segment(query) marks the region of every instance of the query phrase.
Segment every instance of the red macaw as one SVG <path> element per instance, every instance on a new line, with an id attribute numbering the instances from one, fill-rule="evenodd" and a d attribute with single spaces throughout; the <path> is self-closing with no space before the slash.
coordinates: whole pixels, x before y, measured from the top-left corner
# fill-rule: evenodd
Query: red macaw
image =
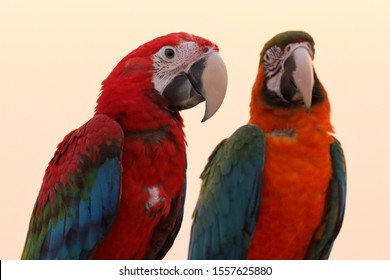
<path id="1" fill-rule="evenodd" d="M 216 148 L 210 157 L 201 177 L 203 181 L 199 199 L 194 213 L 189 253 L 189 259 L 327 259 L 341 227 L 344 215 L 346 194 L 346 170 L 343 152 L 340 144 L 331 134 L 333 130 L 330 120 L 330 106 L 327 94 L 315 72 L 312 63 L 314 56 L 314 42 L 311 36 L 305 32 L 289 31 L 277 35 L 267 42 L 262 50 L 257 77 L 252 90 L 249 124 L 240 128 L 229 138 L 222 141 Z"/>
<path id="2" fill-rule="evenodd" d="M 174 33 L 154 39 L 137 48 L 122 59 L 103 83 L 93 118 L 79 128 L 69 133 L 59 145 L 47 168 L 39 194 L 32 213 L 22 259 L 162 259 L 172 245 L 182 223 L 186 184 L 186 146 L 182 119 L 178 111 L 190 108 L 206 100 L 206 108 L 203 120 L 207 120 L 217 111 L 223 100 L 227 85 L 227 72 L 216 45 L 203 38 L 185 33 Z"/>

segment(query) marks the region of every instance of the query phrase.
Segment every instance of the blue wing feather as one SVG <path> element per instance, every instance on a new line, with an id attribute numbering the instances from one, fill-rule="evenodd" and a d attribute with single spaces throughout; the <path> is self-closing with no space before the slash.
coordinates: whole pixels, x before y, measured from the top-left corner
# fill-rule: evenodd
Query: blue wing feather
<path id="1" fill-rule="evenodd" d="M 203 179 L 201 191 L 196 208 L 194 212 L 189 252 L 189 259 L 245 259 L 255 227 L 260 207 L 261 197 L 262 172 L 264 167 L 265 137 L 261 129 L 254 125 L 245 125 L 239 129 L 229 138 L 222 141 L 212 153 L 201 177 Z"/>
<path id="2" fill-rule="evenodd" d="M 61 258 L 70 259 L 78 259 L 82 256 L 89 255 L 98 243 L 102 242 L 115 217 L 117 206 L 112 207 L 113 203 L 112 200 L 119 201 L 121 168 L 118 159 L 109 159 L 98 170 L 96 179 L 91 189 L 91 193 L 89 199 L 79 201 L 78 216 L 66 217 L 67 221 L 67 226 L 65 226 L 65 219 L 59 219 L 55 226 L 49 224 L 48 229 L 48 237 L 41 254 L 41 258 L 46 259 L 53 259 L 58 258 L 60 250 L 62 254 Z M 71 237 L 68 243 L 63 242 L 66 236 Z M 105 196 L 109 198 L 103 200 L 102 195 L 103 190 Z M 103 216 L 103 209 L 107 209 L 106 210 Z M 68 254 L 64 254 L 67 250 Z M 106 221 L 109 221 L 108 225 Z"/>
<path id="3" fill-rule="evenodd" d="M 101 243 L 114 222 L 120 199 L 121 177 L 122 170 L 121 162 L 123 139 L 123 133 L 120 125 L 113 120 L 103 115 L 96 115 L 93 119 L 77 130 L 69 134 L 60 145 L 46 172 L 43 185 L 32 215 L 24 249 L 21 259 L 82 259 L 89 258 L 93 252 L 97 244 Z M 74 173 L 58 174 L 58 181 L 54 180 L 56 170 L 65 170 L 73 162 L 78 162 L 78 168 Z M 96 139 L 101 142 L 98 147 L 87 147 L 83 149 L 76 149 L 76 144 L 90 143 L 90 139 Z M 51 195 L 51 199 L 41 199 Z M 50 195 L 46 195 L 48 191 Z"/>

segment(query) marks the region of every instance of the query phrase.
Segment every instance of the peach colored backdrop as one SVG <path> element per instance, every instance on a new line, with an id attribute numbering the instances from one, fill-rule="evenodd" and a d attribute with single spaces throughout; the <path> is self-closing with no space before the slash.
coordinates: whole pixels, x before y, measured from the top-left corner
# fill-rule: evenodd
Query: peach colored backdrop
<path id="1" fill-rule="evenodd" d="M 390 171 L 389 167 L 390 145 L 390 91 L 389 87 L 390 61 L 390 1 L 347 1 L 331 0 L 318 2 L 301 0 L 287 1 L 211 1 L 207 0 L 187 1 L 91 1 L 22 1 L 0 1 L 0 166 L 2 183 L 0 189 L 0 259 L 16 259 L 20 257 L 32 209 L 45 169 L 55 150 L 56 146 L 69 131 L 80 126 L 92 116 L 101 81 L 105 78 L 120 59 L 139 45 L 155 37 L 176 31 L 185 31 L 208 38 L 218 43 L 229 72 L 229 86 L 225 101 L 219 112 L 206 123 L 200 123 L 204 109 L 204 105 L 183 113 L 188 143 L 188 188 L 184 222 L 180 234 L 166 259 L 185 259 L 187 255 L 191 218 L 198 194 L 200 182 L 198 178 L 209 154 L 219 141 L 247 122 L 250 91 L 257 69 L 259 53 L 265 41 L 277 33 L 287 30 L 297 29 L 309 32 L 316 40 L 316 57 L 314 61 L 317 73 L 328 91 L 332 106 L 332 122 L 346 153 L 348 170 L 348 200 L 344 225 L 331 255 L 331 259 L 390 259 Z"/>

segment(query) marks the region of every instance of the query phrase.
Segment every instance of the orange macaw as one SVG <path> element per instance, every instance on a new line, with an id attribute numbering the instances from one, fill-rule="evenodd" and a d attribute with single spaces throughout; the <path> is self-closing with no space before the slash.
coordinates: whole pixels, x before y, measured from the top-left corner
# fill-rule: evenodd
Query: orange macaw
<path id="1" fill-rule="evenodd" d="M 340 143 L 332 136 L 333 130 L 330 120 L 330 106 L 327 93 L 316 75 L 312 62 L 314 58 L 314 41 L 308 33 L 297 31 L 289 31 L 277 35 L 267 42 L 262 50 L 258 72 L 252 91 L 249 124 L 240 128 L 229 138 L 222 141 L 213 152 L 201 177 L 203 181 L 200 196 L 194 213 L 189 253 L 189 259 L 327 259 L 341 227 L 344 215 L 346 194 L 346 170 L 344 156 Z"/>

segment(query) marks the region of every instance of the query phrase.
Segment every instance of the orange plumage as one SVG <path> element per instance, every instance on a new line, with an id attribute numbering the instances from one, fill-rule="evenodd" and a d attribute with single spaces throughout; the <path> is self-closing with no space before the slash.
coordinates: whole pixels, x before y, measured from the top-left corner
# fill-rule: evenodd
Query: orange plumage
<path id="1" fill-rule="evenodd" d="M 264 103 L 260 97 L 264 79 L 264 68 L 260 67 L 252 92 L 251 114 L 249 123 L 258 125 L 264 131 L 266 138 L 266 148 L 261 207 L 257 225 L 248 254 L 248 259 L 303 259 L 305 255 L 314 231 L 320 224 L 324 209 L 326 193 L 331 175 L 331 167 L 329 147 L 333 140 L 330 134 L 333 130 L 330 121 L 330 106 L 326 93 L 323 102 L 312 107 L 309 112 L 302 106 L 293 109 L 272 107 Z M 286 130 L 290 130 L 294 133 L 293 137 L 281 135 Z"/>
<path id="2" fill-rule="evenodd" d="M 329 103 L 327 99 L 318 106 L 313 107 L 309 113 L 302 107 L 291 109 L 272 108 L 260 101 L 259 94 L 263 81 L 263 71 L 259 71 L 252 93 L 251 114 L 250 123 L 255 124 L 262 128 L 266 136 L 266 150 L 261 207 L 257 225 L 248 254 L 248 259 L 303 259 L 314 232 L 321 222 L 327 188 L 331 175 L 331 168 L 329 146 L 333 140 L 329 133 L 333 131 L 329 119 Z M 277 135 L 274 131 L 293 129 L 295 136 L 291 137 Z"/>

